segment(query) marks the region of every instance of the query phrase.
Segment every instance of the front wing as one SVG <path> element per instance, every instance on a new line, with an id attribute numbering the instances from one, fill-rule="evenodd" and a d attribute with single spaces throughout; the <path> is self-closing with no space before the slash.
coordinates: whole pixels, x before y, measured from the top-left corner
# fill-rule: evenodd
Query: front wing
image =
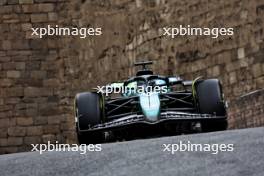
<path id="1" fill-rule="evenodd" d="M 90 131 L 105 130 L 110 130 L 127 126 L 135 124 L 144 124 L 153 125 L 168 121 L 194 121 L 213 120 L 219 120 L 228 118 L 225 116 L 219 116 L 208 114 L 187 113 L 180 112 L 169 111 L 167 112 L 162 112 L 160 115 L 159 120 L 158 120 L 154 122 L 147 121 L 144 115 L 140 115 L 136 114 L 127 116 L 108 122 L 96 125 L 92 127 L 87 130 L 81 130 L 79 129 L 80 132 Z"/>

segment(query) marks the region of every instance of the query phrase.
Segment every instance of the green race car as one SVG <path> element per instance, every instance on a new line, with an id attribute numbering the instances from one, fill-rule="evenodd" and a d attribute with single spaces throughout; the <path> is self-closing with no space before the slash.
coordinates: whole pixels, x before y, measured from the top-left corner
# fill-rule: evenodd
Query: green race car
<path id="1" fill-rule="evenodd" d="M 75 117 L 77 134 L 79 143 L 100 143 L 112 139 L 126 139 L 139 134 L 160 133 L 166 132 L 171 133 L 186 133 L 195 131 L 200 132 L 207 132 L 227 129 L 227 120 L 226 103 L 224 100 L 221 85 L 218 79 L 204 79 L 198 78 L 192 81 L 183 81 L 179 76 L 169 77 L 158 75 L 154 75 L 152 71 L 147 69 L 146 65 L 151 64 L 151 61 L 135 63 L 136 66 L 143 66 L 143 69 L 137 72 L 135 76 L 123 82 L 113 83 L 102 87 L 98 86 L 95 92 L 85 92 L 77 94 L 75 100 Z"/>

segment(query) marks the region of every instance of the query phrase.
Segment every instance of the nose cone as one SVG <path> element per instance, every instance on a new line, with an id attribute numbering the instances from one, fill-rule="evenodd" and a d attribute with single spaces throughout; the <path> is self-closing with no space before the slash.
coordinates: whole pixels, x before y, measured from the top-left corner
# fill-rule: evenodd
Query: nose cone
<path id="1" fill-rule="evenodd" d="M 143 113 L 147 119 L 147 120 L 152 121 L 157 121 L 160 113 L 160 104 L 159 95 L 156 93 L 152 93 L 148 94 L 141 94 L 139 98 L 140 98 L 140 103 Z"/>

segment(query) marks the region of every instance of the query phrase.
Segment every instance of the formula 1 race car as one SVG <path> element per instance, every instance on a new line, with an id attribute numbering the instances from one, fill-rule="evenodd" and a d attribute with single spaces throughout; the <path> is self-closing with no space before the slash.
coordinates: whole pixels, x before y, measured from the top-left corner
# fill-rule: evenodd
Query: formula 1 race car
<path id="1" fill-rule="evenodd" d="M 227 119 L 226 104 L 224 100 L 221 85 L 218 79 L 204 79 L 198 78 L 192 81 L 183 81 L 179 76 L 170 77 L 154 75 L 152 71 L 145 67 L 153 62 L 147 61 L 134 64 L 137 66 L 143 66 L 143 69 L 137 72 L 136 76 L 132 77 L 124 82 L 112 83 L 102 87 L 98 86 L 97 91 L 78 93 L 75 98 L 74 106 L 77 135 L 79 142 L 88 144 L 93 143 L 100 143 L 105 141 L 114 137 L 122 139 L 129 139 L 129 137 L 144 133 L 166 131 L 170 133 L 186 133 L 195 131 L 200 132 L 207 132 L 227 129 Z"/>

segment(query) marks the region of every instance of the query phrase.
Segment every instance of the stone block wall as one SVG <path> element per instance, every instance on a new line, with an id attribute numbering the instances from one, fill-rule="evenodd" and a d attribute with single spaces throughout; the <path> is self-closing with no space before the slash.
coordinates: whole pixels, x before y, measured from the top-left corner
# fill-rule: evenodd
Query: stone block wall
<path id="1" fill-rule="evenodd" d="M 95 86 L 115 80 L 121 81 L 130 76 L 135 75 L 136 70 L 133 66 L 134 62 L 139 60 L 150 59 L 154 61 L 153 69 L 157 74 L 172 75 L 179 75 L 186 79 L 193 79 L 199 76 L 206 78 L 217 78 L 221 80 L 226 99 L 230 105 L 229 110 L 229 117 L 230 128 L 234 128 L 251 127 L 263 125 L 263 121 L 264 115 L 260 97 L 263 97 L 263 90 L 256 94 L 253 91 L 263 89 L 264 85 L 264 2 L 257 0 L 250 1 L 244 0 L 219 1 L 215 0 L 211 1 L 204 0 L 190 1 L 186 0 L 180 1 L 144 1 L 138 0 L 133 3 L 129 1 L 101 1 L 86 1 L 81 7 L 79 22 L 83 24 L 97 24 L 103 26 L 103 35 L 101 39 L 92 40 L 94 39 L 80 40 L 78 44 L 79 63 L 86 63 L 87 58 L 92 61 L 85 65 L 80 66 L 84 79 L 88 80 L 87 85 Z M 213 39 L 207 36 L 178 36 L 172 39 L 162 35 L 160 31 L 164 27 L 179 27 L 179 25 L 189 25 L 192 27 L 217 27 L 234 28 L 234 36 L 223 36 Z M 253 112 L 252 114 L 246 113 L 245 106 Z M 253 92 L 248 98 L 239 98 Z M 79 69 L 76 75 L 79 75 L 80 71 Z M 79 85 L 78 80 L 75 85 Z M 242 125 L 248 123 L 251 125 Z"/>
<path id="2" fill-rule="evenodd" d="M 68 108 L 72 101 L 66 98 L 64 82 L 64 69 L 63 38 L 54 37 L 40 38 L 31 35 L 32 31 L 31 28 L 42 27 L 48 25 L 53 25 L 60 24 L 64 16 L 67 9 L 66 7 L 68 2 L 60 0 L 1 0 L 0 3 L 0 153 L 10 153 L 30 150 L 30 144 L 40 143 L 44 143 L 49 140 L 53 141 L 57 140 L 61 142 L 70 142 L 75 140 L 72 132 L 73 126 L 73 120 L 69 119 L 67 113 L 71 113 Z M 68 135 L 69 131 L 72 136 Z"/>
<path id="3" fill-rule="evenodd" d="M 263 2 L 255 0 L 251 1 L 242 0 L 238 1 L 234 0 L 228 1 L 210 1 L 204 0 L 190 1 L 186 0 L 180 1 L 141 1 L 139 0 L 134 3 L 128 3 L 131 1 L 106 1 L 109 3 L 102 3 L 103 1 L 87 1 L 82 5 L 80 17 L 79 21 L 83 24 L 97 24 L 103 26 L 103 34 L 102 38 L 79 40 L 79 62 L 84 64 L 87 57 L 94 62 L 82 67 L 93 68 L 85 71 L 89 78 L 97 78 L 90 80 L 90 84 L 97 85 L 99 81 L 104 83 L 114 79 L 119 80 L 125 79 L 129 76 L 135 74 L 135 69 L 132 64 L 137 60 L 147 58 L 155 61 L 154 68 L 155 73 L 173 75 L 177 74 L 187 79 L 192 79 L 199 76 L 204 76 L 205 78 L 218 77 L 222 82 L 226 96 L 231 100 L 236 97 L 263 87 L 264 81 L 263 73 L 264 45 L 263 40 L 264 36 L 263 31 L 264 26 L 263 19 Z M 172 26 L 178 27 L 180 24 L 195 27 L 234 27 L 234 36 L 222 36 L 216 39 L 205 36 L 179 36 L 174 39 L 161 35 L 160 31 L 163 27 Z"/>
<path id="4" fill-rule="evenodd" d="M 264 126 L 264 89 L 260 90 L 257 90 L 236 99 L 230 103 L 231 111 L 230 109 L 229 116 L 229 127 L 230 129 L 239 128 L 246 128 L 253 127 Z"/>
<path id="5" fill-rule="evenodd" d="M 209 78 L 215 77 L 221 80 L 225 94 L 230 106 L 229 111 L 230 128 L 236 128 L 251 127 L 263 125 L 263 91 L 256 92 L 246 96 L 242 95 L 264 88 L 264 2 L 260 0 L 193 0 L 174 0 L 170 1 L 162 0 L 97 0 L 1 0 L 0 5 L 0 153 L 10 153 L 30 150 L 30 143 L 44 143 L 49 140 L 70 143 L 76 142 L 72 109 L 74 96 L 77 92 L 88 90 L 92 87 L 115 81 L 121 81 L 135 74 L 136 70 L 133 66 L 134 62 L 146 58 L 154 61 L 153 69 L 155 73 L 167 75 L 179 75 L 186 79 L 193 79 L 198 76 Z M 78 37 L 60 36 L 49 36 L 41 39 L 31 36 L 31 27 L 44 27 L 48 25 L 71 26 L 85 27 L 90 26 L 102 28 L 103 35 L 96 37 L 88 37 L 82 40 Z M 181 36 L 171 39 L 161 34 L 161 28 L 171 26 L 177 27 L 181 25 L 190 25 L 194 27 L 234 27 L 234 36 L 222 36 L 216 39 L 204 36 Z"/>

